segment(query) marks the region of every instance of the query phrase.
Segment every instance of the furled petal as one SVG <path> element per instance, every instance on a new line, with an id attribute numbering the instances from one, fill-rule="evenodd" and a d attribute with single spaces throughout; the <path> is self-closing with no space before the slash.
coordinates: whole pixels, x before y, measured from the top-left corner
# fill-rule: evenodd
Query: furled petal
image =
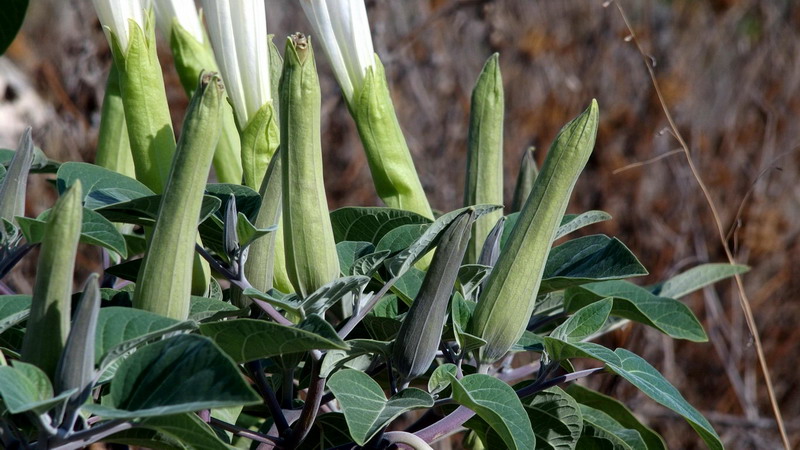
<path id="1" fill-rule="evenodd" d="M 116 35 L 122 49 L 127 49 L 129 38 L 129 20 L 136 22 L 140 27 L 144 28 L 144 12 L 145 4 L 140 0 L 93 0 L 94 6 L 107 38 L 111 44 L 111 33 Z"/>
<path id="2" fill-rule="evenodd" d="M 156 0 L 153 4 L 155 8 L 156 18 L 156 22 L 164 37 L 169 38 L 171 34 L 171 30 L 173 19 L 177 18 L 178 23 L 196 39 L 200 42 L 204 42 L 204 35 L 195 4 L 194 0 Z"/>

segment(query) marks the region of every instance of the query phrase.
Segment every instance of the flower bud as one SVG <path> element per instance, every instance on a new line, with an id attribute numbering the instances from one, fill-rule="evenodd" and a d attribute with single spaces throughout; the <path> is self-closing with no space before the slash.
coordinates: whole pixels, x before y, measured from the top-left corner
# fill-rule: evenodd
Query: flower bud
<path id="1" fill-rule="evenodd" d="M 504 249 L 491 273 L 481 294 L 469 327 L 469 332 L 485 340 L 487 344 L 478 351 L 477 359 L 480 364 L 490 364 L 501 358 L 523 334 L 533 310 L 549 252 L 569 200 L 572 190 L 594 147 L 598 121 L 597 103 L 593 100 L 591 106 L 562 129 L 548 152 L 546 160 Z"/>
<path id="2" fill-rule="evenodd" d="M 287 40 L 280 88 L 281 136 L 283 229 L 287 272 L 295 290 L 301 297 L 305 297 L 336 278 L 339 274 L 339 264 L 323 182 L 320 124 L 321 99 L 320 88 L 310 40 L 298 32 Z"/>
<path id="3" fill-rule="evenodd" d="M 511 207 L 511 212 L 517 212 L 521 210 L 524 205 L 538 175 L 538 169 L 534 155 L 535 147 L 531 146 L 524 151 L 521 160 Z"/>

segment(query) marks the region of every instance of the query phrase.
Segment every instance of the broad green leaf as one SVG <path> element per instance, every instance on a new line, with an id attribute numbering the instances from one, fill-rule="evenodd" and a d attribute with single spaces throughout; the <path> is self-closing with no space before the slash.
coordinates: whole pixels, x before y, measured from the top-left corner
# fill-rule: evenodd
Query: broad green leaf
<path id="1" fill-rule="evenodd" d="M 428 218 L 409 211 L 376 207 L 345 207 L 331 212 L 331 222 L 336 242 L 349 241 L 363 241 L 377 245 L 383 236 L 393 229 L 403 225 L 414 224 L 426 224 L 432 222 Z"/>
<path id="2" fill-rule="evenodd" d="M 34 146 L 34 155 L 32 164 L 30 169 L 30 173 L 56 173 L 61 164 L 54 160 L 50 160 L 39 147 Z M 0 169 L 0 173 L 4 173 L 4 171 L 9 165 L 14 156 L 16 150 L 0 148 L 0 165 L 4 169 Z"/>
<path id="3" fill-rule="evenodd" d="M 324 378 L 329 377 L 331 373 L 343 367 L 349 367 L 349 362 L 357 358 L 367 355 L 378 355 L 385 357 L 391 353 L 391 342 L 365 339 L 352 339 L 345 342 L 351 347 L 347 350 L 329 350 L 325 355 L 320 370 L 320 376 Z"/>
<path id="4" fill-rule="evenodd" d="M 217 299 L 192 296 L 190 306 L 189 319 L 195 321 L 199 322 L 215 318 L 221 319 L 225 317 L 236 316 L 240 309 L 229 303 Z"/>
<path id="5" fill-rule="evenodd" d="M 75 181 L 80 180 L 82 183 L 84 198 L 96 190 L 113 188 L 138 193 L 141 197 L 154 195 L 154 192 L 138 181 L 134 179 L 113 171 L 92 164 L 80 162 L 65 162 L 58 168 L 56 184 L 60 195 L 63 194 L 67 187 L 71 186 Z"/>
<path id="6" fill-rule="evenodd" d="M 564 322 L 553 330 L 550 334 L 551 337 L 564 341 L 573 342 L 578 342 L 587 338 L 599 330 L 606 321 L 611 310 L 613 303 L 612 299 L 608 298 L 583 307 L 577 311 Z"/>
<path id="7" fill-rule="evenodd" d="M 160 341 L 141 348 L 122 362 L 116 375 L 110 384 L 111 406 L 85 405 L 84 410 L 105 418 L 136 418 L 168 415 L 214 408 L 260 403 L 260 398 L 243 380 L 235 363 L 206 337 L 186 334 Z"/>
<path id="8" fill-rule="evenodd" d="M 319 416 L 314 422 L 308 435 L 299 446 L 297 450 L 326 450 L 347 444 L 353 441 L 349 434 L 346 420 L 344 414 L 340 413 L 326 413 Z"/>
<path id="9" fill-rule="evenodd" d="M 119 307 L 106 307 L 101 309 L 98 317 L 96 337 L 96 364 L 104 360 L 108 361 L 109 357 L 120 356 L 145 342 L 159 337 L 168 332 L 195 328 L 192 322 L 182 322 L 145 311 L 131 308 Z"/>
<path id="10" fill-rule="evenodd" d="M 138 427 L 116 433 L 103 439 L 103 443 L 118 444 L 134 447 L 140 447 L 153 450 L 185 450 L 186 448 L 183 444 L 170 436 L 158 432 L 152 429 L 142 428 Z"/>
<path id="11" fill-rule="evenodd" d="M 685 339 L 697 342 L 707 341 L 707 336 L 700 323 L 688 307 L 675 299 L 657 296 L 646 290 L 629 282 L 615 280 L 602 282 L 585 284 L 567 289 L 565 294 L 567 311 L 574 311 L 593 302 L 610 297 L 614 299 L 611 315 L 622 317 L 648 325 L 676 339 Z"/>
<path id="12" fill-rule="evenodd" d="M 303 317 L 305 314 L 298 297 L 296 294 L 284 294 L 272 288 L 268 293 L 264 293 L 254 288 L 247 288 L 243 291 L 243 295 L 264 301 L 297 317 Z"/>
<path id="13" fill-rule="evenodd" d="M 646 443 L 648 450 L 666 450 L 666 445 L 660 435 L 647 426 L 641 423 L 627 407 L 620 402 L 613 398 L 587 388 L 576 383 L 572 383 L 566 388 L 566 392 L 579 403 L 607 413 L 623 426 L 629 429 L 635 429 Z"/>
<path id="14" fill-rule="evenodd" d="M 92 245 L 100 246 L 118 254 L 123 258 L 127 258 L 127 246 L 124 238 L 117 228 L 108 220 L 100 214 L 90 209 L 83 208 L 83 220 L 81 228 L 80 242 Z M 50 210 L 48 210 L 39 215 L 36 219 L 30 218 L 18 218 L 18 222 L 27 242 L 33 244 L 42 242 Z"/>
<path id="15" fill-rule="evenodd" d="M 595 409 L 585 405 L 580 405 L 580 409 L 584 423 L 583 435 L 595 439 L 603 439 L 609 441 L 615 450 L 647 450 L 647 446 L 638 431 L 624 427 L 611 416 L 600 410 Z"/>
<path id="16" fill-rule="evenodd" d="M 499 379 L 483 374 L 471 374 L 459 380 L 451 376 L 451 385 L 453 392 L 453 399 L 458 403 L 474 411 L 479 417 L 487 422 L 500 436 L 509 449 L 520 450 L 527 450 L 535 448 L 536 439 L 528 416 L 521 402 L 512 388 Z"/>
<path id="17" fill-rule="evenodd" d="M 84 207 L 93 210 L 108 206 L 129 202 L 141 198 L 149 196 L 150 195 L 143 195 L 143 192 L 129 190 L 124 188 L 105 188 L 95 190 L 86 195 L 84 203 Z"/>
<path id="18" fill-rule="evenodd" d="M 577 215 L 571 214 L 567 214 L 563 217 L 559 228 L 554 239 L 557 240 L 579 229 L 589 225 L 611 219 L 611 215 L 603 211 L 596 210 L 592 210 Z M 501 240 L 501 248 L 504 247 L 518 219 L 519 213 L 517 212 L 506 216 L 506 221 L 505 226 Z"/>
<path id="19" fill-rule="evenodd" d="M 360 371 L 345 369 L 333 374 L 327 382 L 327 386 L 336 397 L 342 407 L 351 436 L 356 443 L 363 446 L 378 432 L 401 414 L 412 409 L 427 408 L 433 406 L 433 398 L 424 391 L 414 388 L 404 389 L 387 401 L 384 393 L 379 384 L 368 375 Z"/>
<path id="20" fill-rule="evenodd" d="M 374 245 L 368 242 L 360 241 L 343 241 L 337 243 L 336 247 L 339 260 L 340 270 L 342 276 L 346 276 L 352 274 L 351 269 L 354 262 L 358 259 L 373 252 L 374 250 Z"/>
<path id="21" fill-rule="evenodd" d="M 551 337 L 544 337 L 544 344 L 547 354 L 552 360 L 557 361 L 573 358 L 591 358 L 600 361 L 609 365 L 620 365 L 619 357 L 611 350 L 601 345 L 589 342 L 567 342 Z"/>
<path id="22" fill-rule="evenodd" d="M 614 351 L 619 357 L 620 364 L 607 364 L 608 369 L 621 376 L 658 403 L 672 410 L 685 418 L 710 448 L 714 450 L 724 448 L 719 437 L 709 422 L 693 407 L 685 400 L 678 390 L 671 385 L 661 374 L 646 361 L 637 355 L 627 350 L 621 348 Z"/>
<path id="23" fill-rule="evenodd" d="M 577 402 L 558 387 L 553 387 L 536 394 L 533 398 L 525 407 L 530 419 L 536 439 L 536 449 L 547 450 L 574 450 L 583 428 L 583 422 L 580 408 Z"/>
<path id="24" fill-rule="evenodd" d="M 301 301 L 301 306 L 306 314 L 324 314 L 327 309 L 340 301 L 346 304 L 352 304 L 359 299 L 370 278 L 363 276 L 350 276 L 337 279 L 321 287 L 309 295 Z"/>
<path id="25" fill-rule="evenodd" d="M 369 314 L 364 317 L 362 322 L 368 331 L 369 334 L 373 339 L 381 341 L 393 341 L 396 337 L 402 324 L 401 320 L 397 318 L 384 317 L 380 317 Z"/>
<path id="26" fill-rule="evenodd" d="M 59 404 L 66 402 L 75 390 L 65 391 L 55 398 L 52 385 L 46 374 L 39 368 L 31 364 L 15 361 L 13 366 L 0 366 L 0 393 L 5 407 L 12 415 L 28 411 L 32 411 L 38 415 L 44 413 Z"/>
<path id="27" fill-rule="evenodd" d="M 27 319 L 30 313 L 31 299 L 31 295 L 5 295 L 0 297 L 0 334 L 17 324 Z"/>
<path id="28" fill-rule="evenodd" d="M 468 264 L 460 267 L 457 279 L 456 288 L 463 296 L 466 299 L 473 299 L 472 295 L 489 274 L 492 268 L 488 266 L 477 264 Z"/>
<path id="29" fill-rule="evenodd" d="M 262 320 L 248 319 L 237 319 L 220 322 L 207 323 L 199 325 L 201 333 L 211 338 L 224 351 L 239 363 L 288 354 L 303 352 L 316 349 L 321 350 L 336 349 L 345 350 L 350 347 L 339 338 L 332 326 L 317 315 L 312 315 L 296 326 L 288 326 Z"/>
<path id="30" fill-rule="evenodd" d="M 122 263 L 110 266 L 105 269 L 105 273 L 129 281 L 136 283 L 143 259 L 142 258 L 138 258 L 122 262 Z"/>
<path id="31" fill-rule="evenodd" d="M 716 282 L 748 271 L 749 266 L 714 263 L 716 264 L 703 264 L 688 270 L 671 278 L 665 282 L 656 293 L 656 295 L 678 299 L 693 292 Z"/>
<path id="32" fill-rule="evenodd" d="M 106 206 L 97 209 L 96 211 L 110 221 L 146 226 L 151 226 L 155 224 L 155 220 L 158 214 L 161 201 L 161 195 L 150 195 L 152 196 L 142 197 L 129 201 Z M 201 209 L 198 219 L 198 223 L 203 222 L 216 211 L 218 210 L 221 204 L 220 200 L 213 196 L 205 195 L 202 200 Z M 203 235 L 204 240 L 207 237 Z"/>
<path id="33" fill-rule="evenodd" d="M 221 183 L 213 184 L 206 185 L 206 193 L 217 198 L 223 203 L 227 202 L 230 195 L 234 196 L 236 204 L 236 210 L 245 215 L 252 223 L 261 204 L 261 199 L 258 192 L 244 185 Z M 222 210 L 216 216 L 221 219 Z"/>
<path id="34" fill-rule="evenodd" d="M 0 55 L 4 54 L 16 36 L 21 27 L 25 17 L 29 1 L 27 0 L 8 0 L 0 10 Z"/>
<path id="35" fill-rule="evenodd" d="M 562 289 L 571 286 L 597 281 L 620 279 L 644 275 L 648 273 L 627 247 L 615 238 L 610 238 L 604 235 L 591 235 L 571 240 L 552 249 L 548 257 L 539 294 Z"/>
<path id="36" fill-rule="evenodd" d="M 395 294 L 404 302 L 408 305 L 410 305 L 416 297 L 420 289 L 426 274 L 427 273 L 415 267 L 410 267 L 394 284 L 390 289 Z"/>
<path id="37" fill-rule="evenodd" d="M 457 373 L 457 367 L 453 364 L 447 364 L 439 365 L 432 373 L 428 381 L 428 390 L 432 396 L 441 392 L 451 384 L 451 379 L 455 377 Z"/>
<path id="38" fill-rule="evenodd" d="M 465 300 L 461 293 L 456 292 L 451 299 L 450 308 L 450 321 L 452 325 L 452 331 L 453 337 L 458 345 L 460 354 L 465 355 L 469 352 L 477 349 L 486 344 L 485 340 L 477 336 L 471 334 L 465 331 L 476 305 L 475 301 Z"/>
<path id="39" fill-rule="evenodd" d="M 383 263 L 390 254 L 389 250 L 383 250 L 365 255 L 354 261 L 349 273 L 354 276 L 365 276 L 370 277 L 381 268 Z"/>
<path id="40" fill-rule="evenodd" d="M 198 415 L 194 413 L 184 413 L 171 415 L 148 417 L 139 422 L 138 426 L 156 431 L 171 438 L 180 443 L 188 449 L 195 450 L 228 450 L 230 447 L 220 440 L 216 433 L 209 425 L 202 421 Z"/>
<path id="41" fill-rule="evenodd" d="M 402 225 L 393 229 L 384 235 L 376 245 L 376 251 L 386 250 L 391 254 L 396 253 L 407 248 L 419 238 L 430 225 L 428 222 L 421 224 L 412 224 Z"/>
<path id="42" fill-rule="evenodd" d="M 414 263 L 415 263 L 437 245 L 439 239 L 443 233 L 455 219 L 459 217 L 467 210 L 472 210 L 476 212 L 476 218 L 493 211 L 501 207 L 496 205 L 477 205 L 463 208 L 444 214 L 438 218 L 424 231 L 422 235 L 407 248 L 387 260 L 386 265 L 392 275 L 396 277 L 402 275 L 411 268 Z"/>

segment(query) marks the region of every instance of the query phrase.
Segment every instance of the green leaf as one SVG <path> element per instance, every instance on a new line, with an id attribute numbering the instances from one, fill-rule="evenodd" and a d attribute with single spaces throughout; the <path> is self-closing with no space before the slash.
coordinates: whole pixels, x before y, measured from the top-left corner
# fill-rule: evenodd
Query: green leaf
<path id="1" fill-rule="evenodd" d="M 189 319 L 198 322 L 215 318 L 220 319 L 237 315 L 240 309 L 229 303 L 217 299 L 202 297 L 192 296 L 190 306 Z"/>
<path id="2" fill-rule="evenodd" d="M 627 350 L 621 348 L 614 351 L 619 357 L 620 364 L 608 364 L 609 370 L 621 376 L 655 401 L 684 417 L 712 450 L 724 448 L 719 437 L 710 424 L 700 413 L 685 400 L 678 390 L 671 385 L 661 374 L 646 361 L 637 355 Z"/>
<path id="3" fill-rule="evenodd" d="M 217 198 L 223 203 L 227 202 L 230 195 L 234 195 L 237 211 L 244 214 L 251 222 L 254 221 L 256 214 L 260 207 L 261 203 L 261 197 L 256 191 L 244 185 L 221 183 L 213 184 L 206 185 L 206 193 Z M 216 216 L 222 220 L 222 210 Z"/>
<path id="4" fill-rule="evenodd" d="M 358 259 L 373 252 L 374 250 L 374 245 L 368 242 L 358 241 L 343 241 L 337 243 L 336 247 L 339 260 L 341 275 L 346 276 L 352 274 L 351 269 L 354 262 Z"/>
<path id="5" fill-rule="evenodd" d="M 383 263 L 390 254 L 389 250 L 383 250 L 365 255 L 355 260 L 350 270 L 351 275 L 358 276 L 360 275 L 370 277 L 381 268 Z"/>
<path id="6" fill-rule="evenodd" d="M 192 329 L 196 326 L 191 322 L 182 322 L 145 311 L 131 308 L 119 307 L 105 307 L 100 310 L 97 323 L 96 342 L 96 363 L 105 362 L 101 366 L 137 347 L 146 341 L 155 339 L 168 332 L 180 330 Z"/>
<path id="7" fill-rule="evenodd" d="M 344 366 L 349 366 L 347 363 L 357 358 L 368 355 L 379 355 L 385 357 L 391 353 L 391 342 L 365 339 L 352 339 L 345 342 L 351 347 L 347 350 L 329 350 L 326 354 L 323 360 L 320 371 L 320 377 L 327 378 L 332 373 Z M 369 358 L 370 362 L 373 359 Z"/>
<path id="8" fill-rule="evenodd" d="M 587 338 L 599 330 L 606 321 L 611 310 L 613 303 L 612 299 L 609 298 L 593 303 L 582 308 L 575 313 L 550 333 L 551 337 L 564 341 L 573 342 L 578 342 Z"/>
<path id="9" fill-rule="evenodd" d="M 61 164 L 56 161 L 48 159 L 44 152 L 38 147 L 34 146 L 33 153 L 34 151 L 32 166 L 31 164 L 30 173 L 56 173 Z M 0 173 L 4 173 L 4 171 L 9 165 L 15 154 L 16 150 L 2 148 L 0 151 L 0 164 L 4 169 L 0 169 Z"/>
<path id="10" fill-rule="evenodd" d="M 38 415 L 46 412 L 55 406 L 66 401 L 75 391 L 74 389 L 61 393 L 58 397 L 53 397 L 53 388 L 46 374 L 39 368 L 31 364 L 15 361 L 13 366 L 0 366 L 0 393 L 5 407 L 12 415 L 28 411 L 33 411 Z"/>
<path id="11" fill-rule="evenodd" d="M 213 429 L 207 424 L 195 413 L 185 413 L 181 414 L 162 416 L 148 417 L 140 421 L 136 426 L 149 429 L 156 431 L 173 439 L 183 445 L 186 449 L 197 450 L 227 450 L 231 448 L 221 441 Z"/>
<path id="12" fill-rule="evenodd" d="M 676 339 L 685 339 L 697 342 L 707 341 L 707 336 L 701 325 L 690 309 L 682 303 L 671 298 L 657 296 L 642 288 L 626 281 L 605 281 L 568 288 L 565 293 L 565 306 L 568 311 L 573 311 L 598 300 L 610 297 L 614 299 L 611 315 L 622 317 L 648 325 Z"/>
<path id="13" fill-rule="evenodd" d="M 591 358 L 609 364 L 619 365 L 619 358 L 613 351 L 601 345 L 589 342 L 565 342 L 552 337 L 544 337 L 544 346 L 547 354 L 552 360 L 557 361 L 573 358 Z"/>
<path id="14" fill-rule="evenodd" d="M 339 301 L 345 304 L 352 304 L 358 301 L 370 278 L 365 276 L 350 276 L 337 279 L 321 287 L 302 300 L 301 307 L 306 314 L 324 314 L 326 310 Z"/>
<path id="15" fill-rule="evenodd" d="M 428 381 L 428 391 L 433 395 L 435 395 L 447 388 L 451 383 L 451 379 L 457 375 L 457 367 L 453 364 L 447 363 L 449 364 L 443 364 L 434 369 Z"/>
<path id="16" fill-rule="evenodd" d="M 152 196 L 142 197 L 129 201 L 110 205 L 99 208 L 96 211 L 112 222 L 128 223 L 145 226 L 153 226 L 159 210 L 162 195 L 150 195 Z M 203 222 L 216 211 L 218 210 L 221 204 L 220 200 L 212 196 L 204 195 L 202 201 L 201 208 L 197 223 Z M 206 239 L 205 233 L 202 239 Z M 216 239 L 219 240 L 219 234 Z"/>
<path id="17" fill-rule="evenodd" d="M 100 246 L 118 254 L 124 259 L 128 256 L 126 243 L 124 238 L 117 228 L 108 220 L 100 214 L 90 209 L 83 208 L 83 220 L 81 228 L 80 242 L 92 245 Z M 33 244 L 42 242 L 50 210 L 47 210 L 35 219 L 18 217 L 18 222 L 27 242 Z"/>
<path id="18" fill-rule="evenodd" d="M 236 365 L 207 338 L 196 335 L 180 335 L 141 348 L 122 362 L 110 386 L 111 406 L 85 405 L 84 410 L 105 418 L 136 418 L 167 415 L 223 407 L 260 403 L 260 398 L 243 380 Z"/>
<path id="19" fill-rule="evenodd" d="M 421 224 L 412 224 L 402 225 L 393 229 L 384 235 L 376 245 L 376 251 L 387 251 L 390 253 L 396 253 L 407 248 L 420 238 L 424 232 L 430 225 L 428 222 Z"/>
<path id="20" fill-rule="evenodd" d="M 469 352 L 477 349 L 486 344 L 485 340 L 477 336 L 471 334 L 465 331 L 474 311 L 476 305 L 475 301 L 465 300 L 461 293 L 456 292 L 451 299 L 450 308 L 450 317 L 452 326 L 453 336 L 459 347 L 459 354 L 465 355 Z"/>
<path id="21" fill-rule="evenodd" d="M 28 0 L 8 0 L 0 10 L 0 55 L 4 54 L 16 36 L 21 27 L 25 17 L 28 6 Z"/>
<path id="22" fill-rule="evenodd" d="M 211 338 L 230 356 L 239 363 L 277 356 L 314 350 L 340 349 L 345 350 L 349 348 L 347 344 L 339 338 L 332 326 L 317 315 L 312 315 L 296 326 L 288 326 L 262 320 L 248 319 L 237 319 L 220 322 L 207 323 L 199 325 L 201 333 Z"/>
<path id="23" fill-rule="evenodd" d="M 297 450 L 326 450 L 347 444 L 353 441 L 349 434 L 346 420 L 344 414 L 340 413 L 326 413 L 318 416 L 313 425 L 308 435 L 299 446 Z"/>
<path id="24" fill-rule="evenodd" d="M 596 210 L 592 210 L 577 215 L 571 214 L 566 214 L 562 219 L 561 223 L 554 239 L 554 241 L 563 237 L 579 229 L 592 224 L 608 220 L 612 218 L 609 214 L 603 211 Z M 517 212 L 506 216 L 507 219 L 501 239 L 501 248 L 504 247 L 518 219 L 519 213 Z"/>
<path id="25" fill-rule="evenodd" d="M 566 392 L 578 402 L 582 404 L 604 412 L 611 416 L 624 427 L 638 431 L 647 446 L 648 450 L 666 450 L 666 446 L 662 438 L 653 430 L 640 422 L 627 407 L 615 399 L 584 387 L 576 383 L 572 383 L 566 388 Z"/>
<path id="26" fill-rule="evenodd" d="M 499 379 L 483 374 L 471 374 L 459 380 L 451 376 L 451 384 L 453 391 L 453 399 L 458 403 L 474 411 L 479 417 L 487 422 L 500 436 L 508 448 L 518 450 L 526 450 L 535 448 L 536 439 L 528 416 L 521 402 L 512 388 Z"/>
<path id="27" fill-rule="evenodd" d="M 56 183 L 59 194 L 63 194 L 67 187 L 71 186 L 75 181 L 79 180 L 82 182 L 84 198 L 94 191 L 102 189 L 115 189 L 128 191 L 135 194 L 129 195 L 139 195 L 139 197 L 151 196 L 155 193 L 138 181 L 134 179 L 113 171 L 92 164 L 79 162 L 68 162 L 61 164 L 58 170 Z"/>
<path id="28" fill-rule="evenodd" d="M 610 238 L 604 235 L 591 235 L 571 240 L 552 249 L 549 255 L 545 268 L 539 294 L 562 289 L 571 286 L 597 281 L 620 279 L 644 275 L 648 273 L 627 247 L 615 238 Z"/>
<path id="29" fill-rule="evenodd" d="M 583 422 L 580 407 L 575 400 L 558 387 L 553 387 L 536 394 L 525 408 L 528 413 L 536 439 L 536 449 L 547 450 L 574 450 L 581 433 Z"/>
<path id="30" fill-rule="evenodd" d="M 666 281 L 655 294 L 664 297 L 668 297 L 677 299 L 716 282 L 730 277 L 735 275 L 744 273 L 750 270 L 748 266 L 715 263 L 717 264 L 705 264 L 695 267 L 673 277 Z"/>
<path id="31" fill-rule="evenodd" d="M 0 334 L 17 324 L 27 319 L 30 313 L 31 299 L 31 295 L 5 295 L 0 297 Z"/>
<path id="32" fill-rule="evenodd" d="M 379 384 L 368 375 L 360 371 L 345 369 L 333 374 L 327 382 L 327 386 L 336 397 L 342 407 L 351 436 L 356 443 L 363 446 L 378 432 L 401 414 L 412 409 L 427 408 L 433 406 L 433 398 L 424 391 L 414 388 L 404 389 L 387 401 Z"/>
<path id="33" fill-rule="evenodd" d="M 408 305 L 412 305 L 411 304 L 418 294 L 425 276 L 427 273 L 415 267 L 410 267 L 394 284 L 390 289 L 394 293 L 404 302 Z"/>
<path id="34" fill-rule="evenodd" d="M 272 288 L 268 293 L 264 293 L 253 288 L 247 288 L 243 291 L 243 295 L 264 301 L 289 313 L 292 315 L 299 317 L 303 317 L 305 313 L 301 305 L 299 298 L 296 294 L 284 294 Z"/>
<path id="35" fill-rule="evenodd" d="M 603 439 L 609 442 L 613 449 L 626 450 L 647 450 L 647 446 L 638 431 L 625 428 L 611 416 L 600 410 L 595 409 L 585 405 L 580 405 L 580 410 L 583 417 L 584 424 L 584 428 L 583 432 L 584 436 L 594 439 Z"/>
<path id="36" fill-rule="evenodd" d="M 477 264 L 468 264 L 460 267 L 457 278 L 456 289 L 462 294 L 465 299 L 472 299 L 472 295 L 490 273 L 492 268 L 488 266 Z"/>
<path id="37" fill-rule="evenodd" d="M 363 241 L 377 245 L 383 236 L 399 226 L 411 224 L 426 224 L 431 223 L 430 219 L 415 213 L 408 211 L 389 208 L 371 207 L 346 207 L 331 212 L 331 222 L 336 242 L 349 241 Z"/>

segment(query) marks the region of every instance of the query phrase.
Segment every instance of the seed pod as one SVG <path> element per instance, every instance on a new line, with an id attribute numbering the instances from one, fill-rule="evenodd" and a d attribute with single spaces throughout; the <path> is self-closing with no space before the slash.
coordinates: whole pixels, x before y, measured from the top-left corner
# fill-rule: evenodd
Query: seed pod
<path id="1" fill-rule="evenodd" d="M 503 204 L 503 140 L 504 94 L 501 74 L 498 61 L 500 56 L 495 52 L 485 63 L 472 93 L 467 158 L 467 173 L 464 198 L 464 206 L 483 204 Z M 502 210 L 498 210 L 477 219 L 473 225 L 472 239 L 467 250 L 465 262 L 471 264 L 477 262 L 487 236 L 502 215 Z"/>
<path id="2" fill-rule="evenodd" d="M 183 321 L 188 317 L 195 243 L 197 238 L 197 223 L 200 212 L 204 190 L 215 148 L 220 134 L 221 104 L 224 100 L 224 88 L 218 74 L 204 74 L 188 108 L 178 147 L 159 209 L 159 214 L 140 271 L 133 301 L 135 307 Z"/>
<path id="3" fill-rule="evenodd" d="M 598 117 L 597 102 L 593 101 L 590 107 L 561 130 L 547 155 L 546 160 L 505 247 L 485 285 L 472 319 L 469 332 L 487 341 L 486 345 L 479 350 L 477 357 L 480 364 L 490 364 L 501 358 L 523 333 L 533 309 L 551 246 L 567 206 L 573 188 L 593 149 L 597 129 Z"/>
<path id="4" fill-rule="evenodd" d="M 454 286 L 470 237 L 470 228 L 478 214 L 472 209 L 465 211 L 451 223 L 440 239 L 431 264 L 423 281 L 421 288 L 403 322 L 393 346 L 392 360 L 394 367 L 404 381 L 408 381 L 424 373 L 429 367 L 434 358 L 438 348 L 447 313 L 447 308 Z"/>
<path id="5" fill-rule="evenodd" d="M 339 264 L 323 182 L 320 124 L 321 97 L 319 83 L 310 40 L 304 35 L 298 33 L 288 38 L 285 51 L 283 72 L 280 84 L 281 137 L 283 216 L 283 224 L 286 264 L 289 278 L 297 293 L 303 298 L 339 276 Z"/>
<path id="6" fill-rule="evenodd" d="M 38 262 L 30 316 L 28 320 L 21 355 L 23 361 L 36 365 L 53 379 L 60 356 L 66 342 L 70 328 L 71 306 L 71 297 L 75 259 L 81 229 L 83 213 L 82 203 L 83 193 L 80 181 L 76 181 L 58 200 L 50 211 L 47 222 Z"/>
<path id="7" fill-rule="evenodd" d="M 534 157 L 535 147 L 531 146 L 523 152 L 520 164 L 518 176 L 516 182 L 514 194 L 512 202 L 511 211 L 516 212 L 522 209 L 529 194 L 538 175 L 538 168 Z"/>

